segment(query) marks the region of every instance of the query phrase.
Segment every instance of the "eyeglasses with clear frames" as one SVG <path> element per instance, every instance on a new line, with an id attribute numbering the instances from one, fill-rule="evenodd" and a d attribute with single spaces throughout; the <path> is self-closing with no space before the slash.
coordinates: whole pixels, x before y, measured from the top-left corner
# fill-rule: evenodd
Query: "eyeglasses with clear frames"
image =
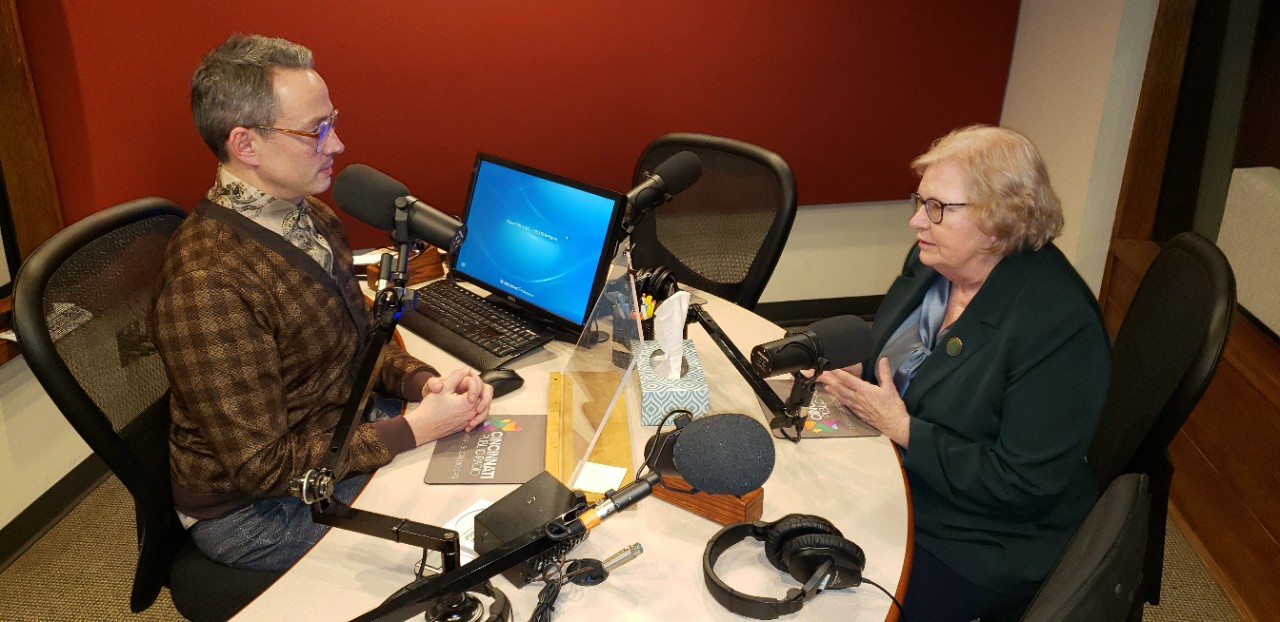
<path id="1" fill-rule="evenodd" d="M 924 199 L 919 193 L 911 193 L 911 205 L 913 213 L 917 211 L 923 206 L 925 209 L 926 215 L 931 222 L 935 224 L 941 224 L 943 219 L 944 212 L 944 208 L 951 207 L 969 206 L 969 203 L 945 203 L 933 198 Z"/>
<path id="2" fill-rule="evenodd" d="M 323 121 L 322 121 L 314 132 L 267 126 L 257 126 L 257 129 L 276 131 L 309 138 L 315 139 L 316 143 L 315 150 L 318 154 L 322 151 L 324 143 L 327 137 L 331 132 L 336 124 L 340 112 L 336 109 Z"/>

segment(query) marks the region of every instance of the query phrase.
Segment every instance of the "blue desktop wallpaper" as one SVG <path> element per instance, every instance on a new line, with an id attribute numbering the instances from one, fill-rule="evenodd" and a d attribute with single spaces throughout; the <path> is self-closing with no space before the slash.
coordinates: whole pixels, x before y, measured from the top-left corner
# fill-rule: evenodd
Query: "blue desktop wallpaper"
<path id="1" fill-rule="evenodd" d="M 580 325 L 589 309 L 591 292 L 606 241 L 613 226 L 614 200 L 482 160 L 467 213 L 467 236 L 458 255 L 457 269 L 497 291 L 502 291 Z"/>

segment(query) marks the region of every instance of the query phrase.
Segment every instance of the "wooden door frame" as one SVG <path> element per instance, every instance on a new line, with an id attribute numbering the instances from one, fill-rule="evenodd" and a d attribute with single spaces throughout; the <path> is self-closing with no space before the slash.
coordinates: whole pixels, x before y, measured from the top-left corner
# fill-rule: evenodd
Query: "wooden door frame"
<path id="1" fill-rule="evenodd" d="M 42 243 L 63 228 L 63 220 L 47 142 L 32 79 L 16 7 L 16 0 L 0 0 L 0 84 L 6 85 L 0 91 L 0 164 L 20 257 L 25 259 Z M 11 322 L 9 313 L 11 301 L 7 297 L 0 300 L 0 329 L 9 329 Z M 6 362 L 18 353 L 17 347 L 7 340 L 0 343 L 0 363 Z M 16 277 L 18 266 L 10 266 L 12 276 Z"/>
<path id="2" fill-rule="evenodd" d="M 1195 0 L 1161 0 L 1157 11 L 1114 220 L 1108 257 L 1100 290 L 1100 300 L 1104 308 L 1109 300 L 1114 259 L 1123 246 L 1154 246 L 1152 239 L 1165 166 L 1196 4 Z"/>

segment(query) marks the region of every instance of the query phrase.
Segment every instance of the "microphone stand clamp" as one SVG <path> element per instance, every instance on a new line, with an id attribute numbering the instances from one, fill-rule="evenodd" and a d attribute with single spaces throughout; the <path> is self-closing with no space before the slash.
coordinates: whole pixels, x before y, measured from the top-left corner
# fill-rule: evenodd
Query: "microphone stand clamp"
<path id="1" fill-rule="evenodd" d="M 805 422 L 808 418 L 808 410 L 816 391 L 818 371 L 829 368 L 830 361 L 819 354 L 816 359 L 814 374 L 810 376 L 806 376 L 798 371 L 792 372 L 793 380 L 792 389 L 782 413 L 775 413 L 775 417 L 771 422 L 771 428 L 778 429 L 792 425 L 795 431 L 795 442 L 799 441 Z"/>

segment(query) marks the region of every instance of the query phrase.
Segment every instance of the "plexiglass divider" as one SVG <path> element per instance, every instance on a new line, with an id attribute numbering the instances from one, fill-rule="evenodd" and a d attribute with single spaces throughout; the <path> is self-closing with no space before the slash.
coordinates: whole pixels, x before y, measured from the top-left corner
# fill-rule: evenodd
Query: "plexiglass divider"
<path id="1" fill-rule="evenodd" d="M 634 280 L 631 273 L 629 248 L 621 248 L 611 263 L 605 284 L 588 317 L 583 333 L 561 373 L 553 376 L 550 392 L 546 469 L 571 488 L 583 490 L 589 500 L 599 499 L 601 492 L 580 486 L 579 476 L 587 462 L 626 469 L 625 482 L 634 476 L 628 406 L 639 398 L 630 387 L 629 377 L 634 373 L 633 343 L 641 337 Z M 637 402 L 629 408 L 639 408 Z"/>

